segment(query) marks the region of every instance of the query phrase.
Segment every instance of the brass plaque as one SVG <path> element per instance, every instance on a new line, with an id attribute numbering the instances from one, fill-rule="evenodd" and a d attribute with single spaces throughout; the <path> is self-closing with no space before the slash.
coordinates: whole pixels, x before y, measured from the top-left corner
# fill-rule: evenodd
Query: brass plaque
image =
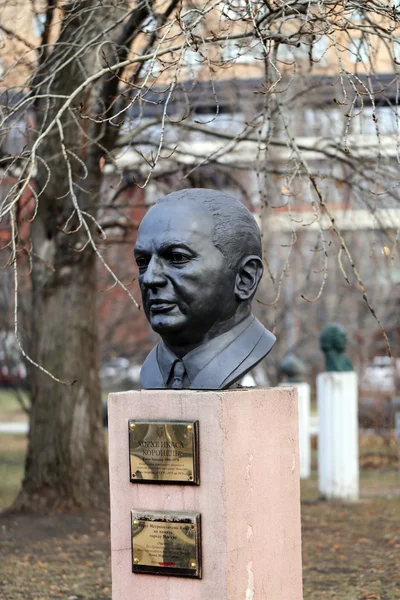
<path id="1" fill-rule="evenodd" d="M 130 420 L 129 425 L 129 445 L 130 481 L 134 483 L 163 483 L 199 485 L 199 430 L 198 421 L 146 421 Z"/>
<path id="2" fill-rule="evenodd" d="M 194 578 L 201 578 L 201 522 L 199 513 L 186 513 L 131 510 L 132 522 L 132 573 L 144 573 L 162 575 L 170 575 Z"/>

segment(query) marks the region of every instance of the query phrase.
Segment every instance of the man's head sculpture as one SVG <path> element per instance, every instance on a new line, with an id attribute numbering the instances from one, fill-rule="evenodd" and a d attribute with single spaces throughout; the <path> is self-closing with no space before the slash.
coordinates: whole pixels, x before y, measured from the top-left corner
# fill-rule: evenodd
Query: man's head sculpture
<path id="1" fill-rule="evenodd" d="M 347 343 L 346 332 L 343 326 L 338 323 L 328 323 L 322 330 L 320 336 L 320 346 L 325 356 L 325 368 L 327 372 L 340 372 L 353 371 L 353 366 L 351 360 L 344 355 Z"/>
<path id="2" fill-rule="evenodd" d="M 306 368 L 304 363 L 293 353 L 288 353 L 280 363 L 280 369 L 281 373 L 285 378 L 288 383 L 300 383 L 304 381 L 306 372 Z"/>
<path id="3" fill-rule="evenodd" d="M 260 324 L 251 313 L 251 303 L 263 273 L 262 254 L 260 233 L 254 217 L 241 202 L 221 192 L 204 189 L 188 189 L 172 193 L 160 199 L 148 212 L 140 225 L 135 250 L 144 310 L 152 328 L 163 338 L 146 359 L 141 372 L 141 383 L 144 388 L 159 388 L 224 389 L 236 382 L 269 352 L 276 338 Z"/>

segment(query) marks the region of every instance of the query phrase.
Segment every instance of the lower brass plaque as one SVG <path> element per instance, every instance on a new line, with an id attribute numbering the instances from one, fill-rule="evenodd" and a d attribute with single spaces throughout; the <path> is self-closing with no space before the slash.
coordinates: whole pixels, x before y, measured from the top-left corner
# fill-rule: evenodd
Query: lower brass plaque
<path id="1" fill-rule="evenodd" d="M 129 425 L 129 445 L 130 479 L 131 483 L 165 483 L 199 485 L 199 456 L 198 421 L 146 421 L 130 420 Z"/>
<path id="2" fill-rule="evenodd" d="M 163 575 L 170 575 L 194 578 L 201 578 L 201 540 L 200 513 L 185 513 L 132 510 L 132 573 L 143 573 Z"/>

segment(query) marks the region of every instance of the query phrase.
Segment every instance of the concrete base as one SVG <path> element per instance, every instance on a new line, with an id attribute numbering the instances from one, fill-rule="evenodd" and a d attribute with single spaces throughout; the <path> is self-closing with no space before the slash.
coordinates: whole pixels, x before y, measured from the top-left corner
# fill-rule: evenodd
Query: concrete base
<path id="1" fill-rule="evenodd" d="M 295 384 L 298 392 L 299 416 L 299 441 L 300 463 L 300 479 L 308 479 L 311 474 L 311 450 L 310 427 L 310 385 L 306 382 L 303 382 Z"/>
<path id="2" fill-rule="evenodd" d="M 290 385 L 296 388 L 298 393 L 298 410 L 299 432 L 299 449 L 300 471 L 300 479 L 308 479 L 311 474 L 311 427 L 310 398 L 311 390 L 310 385 L 306 382 L 299 382 L 297 383 L 281 383 L 280 386 L 286 386 Z"/>
<path id="3" fill-rule="evenodd" d="M 317 375 L 317 395 L 319 424 L 318 459 L 319 492 L 325 499 L 337 499 L 351 501 L 356 501 L 359 497 L 358 429 L 358 391 L 357 374 L 353 372 L 325 372 Z"/>
<path id="4" fill-rule="evenodd" d="M 302 600 L 299 465 L 298 450 L 297 393 L 293 388 L 253 389 L 225 391 L 151 390 L 119 393 L 109 395 L 109 435 L 113 600 L 287 600 Z M 199 580 L 144 574 L 131 574 L 131 547 L 130 510 L 137 509 L 201 512 L 202 519 L 203 578 Z M 200 486 L 149 485 L 129 483 L 128 419 L 200 420 Z"/>

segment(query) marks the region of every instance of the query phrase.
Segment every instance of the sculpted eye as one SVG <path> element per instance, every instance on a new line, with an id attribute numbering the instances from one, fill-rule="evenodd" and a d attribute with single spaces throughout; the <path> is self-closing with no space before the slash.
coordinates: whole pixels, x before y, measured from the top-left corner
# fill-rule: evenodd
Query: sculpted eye
<path id="1" fill-rule="evenodd" d="M 140 273 L 144 272 L 146 270 L 149 263 L 149 261 L 147 258 L 138 256 L 136 259 L 136 262 Z"/>
<path id="2" fill-rule="evenodd" d="M 189 262 L 190 258 L 189 256 L 182 253 L 177 252 L 173 252 L 171 255 L 171 262 L 174 264 L 184 264 L 188 262 Z"/>

